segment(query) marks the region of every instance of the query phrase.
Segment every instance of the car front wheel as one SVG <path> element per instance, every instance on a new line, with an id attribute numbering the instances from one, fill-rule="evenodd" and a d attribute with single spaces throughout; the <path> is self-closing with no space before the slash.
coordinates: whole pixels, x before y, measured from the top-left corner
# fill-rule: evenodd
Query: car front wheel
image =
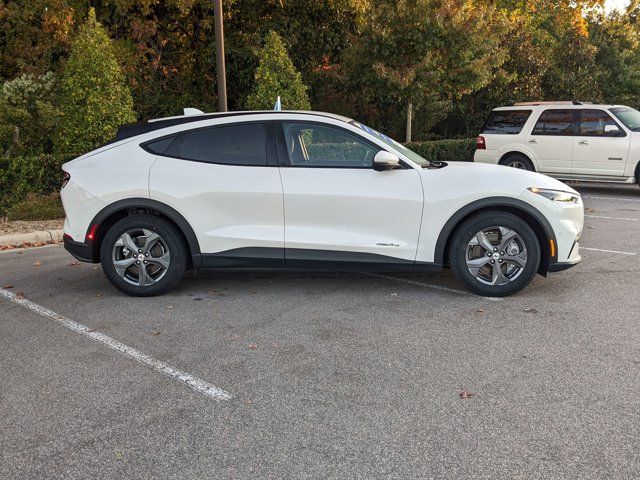
<path id="1" fill-rule="evenodd" d="M 479 214 L 465 221 L 455 232 L 450 246 L 449 255 L 451 266 L 457 278 L 461 281 L 474 293 L 485 296 L 506 296 L 516 293 L 528 285 L 534 277 L 540 265 L 541 255 L 539 242 L 534 231 L 524 220 L 510 213 L 487 211 Z"/>
<path id="2" fill-rule="evenodd" d="M 124 218 L 115 223 L 106 233 L 101 246 L 101 262 L 104 273 L 110 282 L 121 291 L 131 296 L 152 296 L 164 293 L 176 285 L 184 275 L 187 261 L 186 249 L 180 233 L 172 224 L 161 218 L 150 215 L 135 214 Z"/>

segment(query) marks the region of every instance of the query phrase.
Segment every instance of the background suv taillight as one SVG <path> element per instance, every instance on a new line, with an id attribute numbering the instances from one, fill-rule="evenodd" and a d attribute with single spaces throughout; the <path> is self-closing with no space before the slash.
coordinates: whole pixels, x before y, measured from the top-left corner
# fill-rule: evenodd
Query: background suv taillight
<path id="1" fill-rule="evenodd" d="M 478 136 L 476 139 L 476 149 L 481 150 L 485 150 L 486 148 L 485 138 L 482 136 Z"/>
<path id="2" fill-rule="evenodd" d="M 64 188 L 70 180 L 70 174 L 67 172 L 63 171 L 63 177 L 62 181 L 61 188 Z"/>

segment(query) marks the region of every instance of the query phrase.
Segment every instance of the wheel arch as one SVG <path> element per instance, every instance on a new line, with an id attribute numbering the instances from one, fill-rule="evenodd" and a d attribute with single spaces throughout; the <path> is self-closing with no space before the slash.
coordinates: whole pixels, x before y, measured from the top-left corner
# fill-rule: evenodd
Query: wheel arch
<path id="1" fill-rule="evenodd" d="M 478 213 L 485 211 L 499 211 L 511 213 L 523 219 L 534 231 L 539 241 L 541 252 L 541 261 L 538 273 L 546 276 L 549 269 L 549 265 L 557 261 L 557 241 L 552 226 L 540 211 L 522 200 L 508 197 L 493 197 L 479 200 L 466 205 L 451 216 L 442 229 L 437 239 L 434 260 L 436 264 L 444 265 L 448 263 L 448 251 L 450 243 L 456 230 L 465 220 Z M 551 255 L 550 240 L 556 247 L 555 255 Z"/>
<path id="2" fill-rule="evenodd" d="M 189 252 L 192 267 L 199 268 L 201 260 L 201 252 L 197 237 L 193 229 L 181 213 L 173 208 L 161 202 L 146 198 L 132 198 L 117 201 L 103 208 L 93 219 L 89 225 L 85 238 L 91 242 L 92 258 L 95 263 L 99 262 L 100 249 L 102 240 L 106 232 L 120 219 L 130 215 L 143 213 L 160 216 L 174 225 L 182 235 Z"/>

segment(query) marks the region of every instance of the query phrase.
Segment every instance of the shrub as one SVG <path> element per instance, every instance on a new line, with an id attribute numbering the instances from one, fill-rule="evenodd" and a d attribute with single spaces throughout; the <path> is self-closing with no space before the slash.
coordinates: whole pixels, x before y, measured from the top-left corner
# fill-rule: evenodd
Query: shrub
<path id="1" fill-rule="evenodd" d="M 39 196 L 35 194 L 28 194 L 27 198 L 17 203 L 10 208 L 8 212 L 8 220 L 11 221 L 21 220 L 26 221 L 40 221 L 64 218 L 65 214 L 61 201 L 59 193 L 55 192 L 48 195 L 43 195 Z"/>
<path id="2" fill-rule="evenodd" d="M 66 157 L 56 157 L 49 154 L 31 157 L 0 158 L 0 217 L 5 217 L 13 206 L 26 199 L 29 194 L 40 196 L 46 196 L 59 189 L 62 176 L 61 165 L 70 158 Z"/>
<path id="3" fill-rule="evenodd" d="M 465 161 L 469 162 L 473 161 L 473 156 L 475 151 L 476 143 L 475 139 L 461 139 L 457 140 L 441 140 L 421 142 L 412 142 L 405 145 L 429 161 Z"/>
<path id="4" fill-rule="evenodd" d="M 125 77 L 116 59 L 114 47 L 105 30 L 96 20 L 95 13 L 92 7 L 86 23 L 82 26 L 71 47 L 69 59 L 65 67 L 61 81 L 61 101 L 62 118 L 54 140 L 54 150 L 57 154 L 76 155 L 88 151 L 113 138 L 119 125 L 134 121 L 133 105 L 131 93 L 125 81 Z"/>
<path id="5" fill-rule="evenodd" d="M 308 88 L 302 81 L 301 73 L 294 66 L 287 52 L 281 37 L 276 33 L 272 31 L 267 34 L 264 47 L 259 51 L 259 65 L 255 74 L 255 84 L 254 89 L 247 99 L 247 109 L 252 110 L 269 110 L 273 109 L 277 96 L 281 97 L 282 108 L 288 110 L 310 110 L 310 104 L 307 92 Z"/>

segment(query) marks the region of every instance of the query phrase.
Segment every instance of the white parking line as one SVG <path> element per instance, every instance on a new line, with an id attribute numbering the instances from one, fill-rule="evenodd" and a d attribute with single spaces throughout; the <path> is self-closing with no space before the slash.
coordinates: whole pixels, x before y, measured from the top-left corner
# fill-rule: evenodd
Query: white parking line
<path id="1" fill-rule="evenodd" d="M 467 291 L 450 288 L 435 284 L 420 282 L 404 278 L 390 276 L 381 274 L 369 273 L 370 276 L 389 280 L 397 281 L 413 285 L 424 287 L 435 290 L 458 294 L 458 295 L 471 296 L 477 297 L 483 299 L 490 301 L 499 302 L 504 300 L 502 298 L 477 296 Z"/>
<path id="2" fill-rule="evenodd" d="M 95 331 L 84 325 L 67 318 L 31 301 L 24 299 L 5 289 L 0 288 L 0 295 L 19 305 L 45 317 L 51 318 L 70 330 L 88 337 L 137 361 L 167 376 L 187 385 L 194 390 L 204 395 L 217 400 L 224 401 L 234 398 L 231 394 L 192 375 L 177 369 L 163 362 L 121 343 L 106 335 Z"/>
<path id="3" fill-rule="evenodd" d="M 585 215 L 585 218 L 593 218 L 608 219 L 612 220 L 631 221 L 636 221 L 636 222 L 640 221 L 640 219 L 624 217 L 613 217 L 607 216 L 589 215 Z"/>
<path id="4" fill-rule="evenodd" d="M 637 255 L 637 253 L 631 252 L 618 251 L 594 248 L 584 247 L 580 246 L 580 250 L 584 250 L 601 252 L 608 253 L 620 254 L 624 255 L 633 256 Z"/>
<path id="5" fill-rule="evenodd" d="M 583 199 L 584 198 L 600 199 L 605 200 L 610 200 L 631 201 L 640 201 L 640 198 L 628 197 L 611 197 L 607 196 L 587 195 L 581 195 Z"/>

